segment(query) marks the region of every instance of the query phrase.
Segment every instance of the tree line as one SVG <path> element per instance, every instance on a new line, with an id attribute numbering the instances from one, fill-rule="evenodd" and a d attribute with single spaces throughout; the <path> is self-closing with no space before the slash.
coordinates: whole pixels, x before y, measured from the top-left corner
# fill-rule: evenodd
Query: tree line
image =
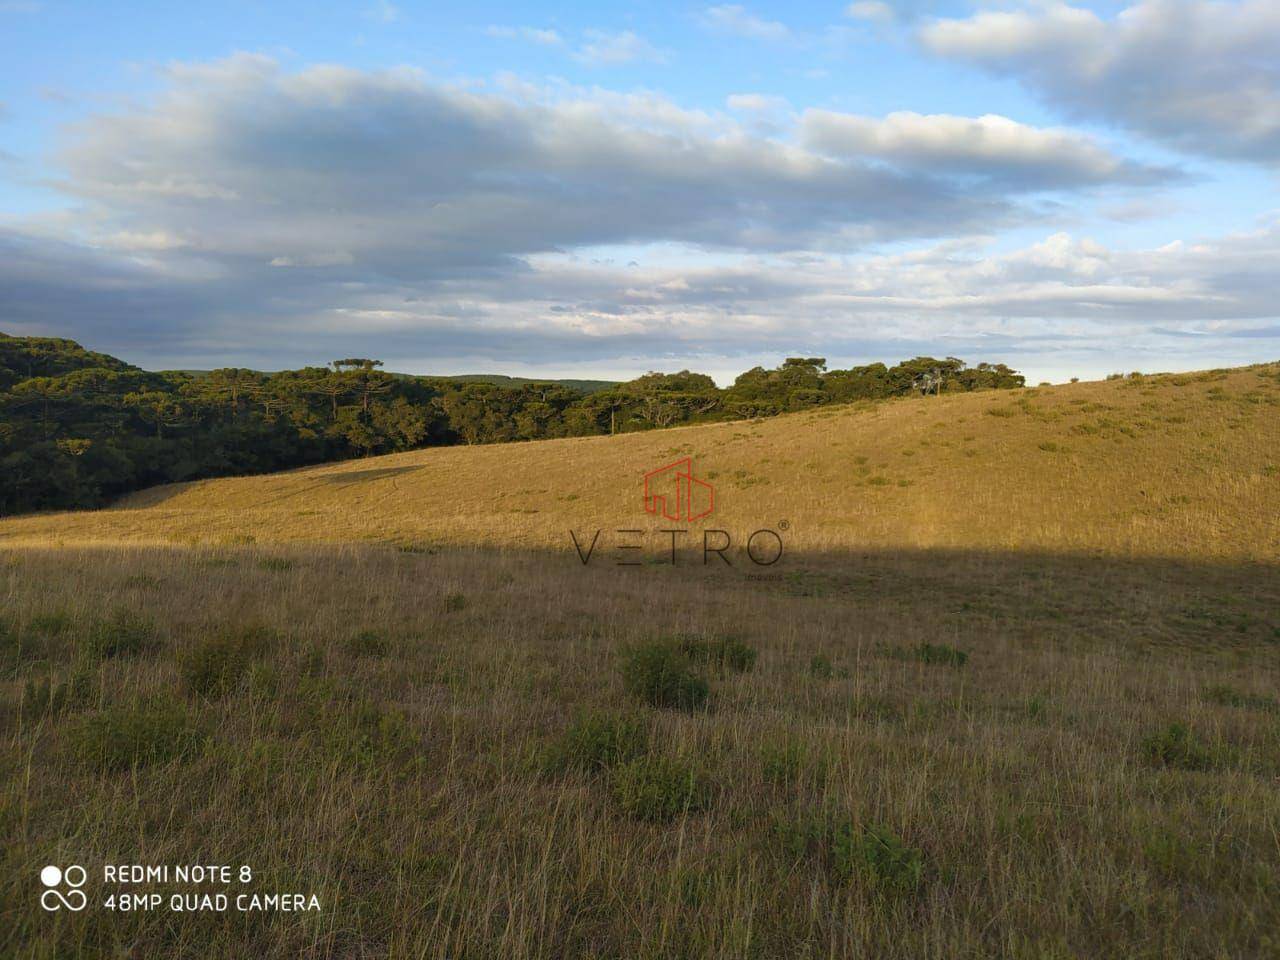
<path id="1" fill-rule="evenodd" d="M 1003 365 L 921 357 L 889 367 L 881 363 L 829 371 L 823 358 L 791 358 L 775 369 L 756 367 L 722 390 L 706 375 L 690 372 L 654 373 L 589 392 L 554 382 L 507 385 L 388 373 L 377 360 L 345 357 L 328 365 L 269 373 L 231 367 L 207 372 L 149 372 L 66 339 L 0 336 L 0 514 L 97 506 L 127 492 L 160 483 L 255 473 L 436 445 L 473 444 L 627 432 L 718 420 L 762 417 L 829 404 L 907 395 L 923 374 L 942 371 L 944 392 L 1022 387 L 1025 378 Z"/>

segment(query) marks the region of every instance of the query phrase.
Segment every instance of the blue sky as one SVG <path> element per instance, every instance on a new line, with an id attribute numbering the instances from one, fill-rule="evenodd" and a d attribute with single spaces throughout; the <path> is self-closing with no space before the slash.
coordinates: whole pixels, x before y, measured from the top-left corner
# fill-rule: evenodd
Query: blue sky
<path id="1" fill-rule="evenodd" d="M 1012 362 L 1035 380 L 1252 362 L 1280 357 L 1276 168 L 1280 161 L 1280 5 L 1259 0 L 1135 0 L 1125 3 L 973 2 L 534 5 L 220 3 L 194 13 L 180 5 L 0 1 L 0 332 L 70 336 L 148 367 L 290 366 L 348 355 L 379 356 L 397 370 L 620 377 L 691 366 L 725 379 L 791 354 L 826 355 L 837 366 L 927 353 Z"/>

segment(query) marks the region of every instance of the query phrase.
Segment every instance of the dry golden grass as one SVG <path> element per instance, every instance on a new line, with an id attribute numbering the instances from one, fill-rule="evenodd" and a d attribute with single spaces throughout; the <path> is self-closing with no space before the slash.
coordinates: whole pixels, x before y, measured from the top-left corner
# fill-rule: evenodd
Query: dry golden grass
<path id="1" fill-rule="evenodd" d="M 0 955 L 25 957 L 624 958 L 1066 958 L 1265 957 L 1280 953 L 1280 568 L 1276 567 L 1280 381 L 1272 368 L 916 401 L 618 438 L 430 451 L 284 474 L 159 488 L 108 511 L 10 519 L 0 526 Z M 774 568 L 662 563 L 660 543 L 640 566 L 578 562 L 565 531 L 662 526 L 640 510 L 640 474 L 688 451 L 721 493 L 714 525 L 737 532 L 789 521 L 787 554 Z M 91 898 L 104 898 L 103 863 L 248 863 L 260 889 L 317 894 L 317 913 L 43 912 L 37 875 L 44 863 L 84 863 Z M 759 654 L 747 673 L 691 663 L 711 687 L 706 707 L 687 711 L 649 705 L 623 680 L 629 649 L 732 635 Z M 600 744 L 573 732 L 584 714 L 633 732 L 629 765 L 573 764 Z M 919 876 L 863 861 L 849 843 L 880 830 L 917 852 Z M 697 781 L 697 804 L 667 820 L 657 816 L 673 795 L 654 774 L 675 769 Z"/>
<path id="2" fill-rule="evenodd" d="M 0 523 L 0 545 L 112 543 L 325 542 L 381 542 L 573 548 L 565 531 L 662 526 L 640 510 L 642 473 L 682 456 L 692 455 L 697 473 L 717 486 L 717 511 L 708 524 L 742 534 L 787 520 L 790 548 L 802 551 L 865 547 L 1026 549 L 1195 558 L 1277 558 L 1280 547 L 1280 364 L 1236 370 L 866 404 L 769 419 L 618 436 L 489 446 L 438 448 L 264 476 L 180 484 L 144 491 L 107 510 L 9 519 Z"/>

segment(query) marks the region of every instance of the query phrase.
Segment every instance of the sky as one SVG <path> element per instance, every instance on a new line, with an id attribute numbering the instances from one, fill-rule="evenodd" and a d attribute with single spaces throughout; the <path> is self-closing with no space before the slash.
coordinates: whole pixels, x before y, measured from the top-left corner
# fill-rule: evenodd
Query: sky
<path id="1" fill-rule="evenodd" d="M 833 368 L 926 355 L 1010 363 L 1036 382 L 1121 372 L 1201 369 L 1280 359 L 1280 4 L 1272 0 L 1002 0 L 858 0 L 852 3 L 596 3 L 223 2 L 206 4 L 0 0 L 0 333 L 68 337 L 150 369 L 237 366 L 277 369 L 364 355 L 402 372 L 627 378 L 652 370 L 699 369 L 726 385 L 738 372 L 798 355 L 826 357 Z"/>

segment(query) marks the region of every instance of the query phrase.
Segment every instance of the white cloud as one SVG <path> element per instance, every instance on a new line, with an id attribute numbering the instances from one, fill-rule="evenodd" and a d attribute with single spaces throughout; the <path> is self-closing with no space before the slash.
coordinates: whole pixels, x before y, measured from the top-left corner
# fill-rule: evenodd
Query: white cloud
<path id="1" fill-rule="evenodd" d="M 752 113 L 765 113 L 783 111 L 790 109 L 790 105 L 784 97 L 762 94 L 751 93 L 747 94 L 731 94 L 726 99 L 726 106 L 733 111 Z"/>
<path id="2" fill-rule="evenodd" d="M 1051 0 L 1025 9 L 984 11 L 965 19 L 943 19 L 927 25 L 920 34 L 925 45 L 938 54 L 975 63 L 995 72 L 1019 78 L 1027 86 L 1075 117 L 1106 120 L 1189 152 L 1275 164 L 1280 163 L 1280 7 L 1274 0 L 1140 0 L 1108 20 L 1086 9 Z"/>
<path id="3" fill-rule="evenodd" d="M 627 357 L 665 358 L 789 351 L 811 345 L 833 355 L 906 354 L 918 349 L 992 356 L 986 346 L 1045 342 L 1090 350 L 1110 323 L 1142 342 L 1165 342 L 1156 328 L 1199 331 L 1212 320 L 1223 343 L 1275 326 L 1280 229 L 1193 247 L 1127 253 L 1059 235 L 1012 255 L 994 256 L 967 237 L 1037 218 L 1027 193 L 1157 179 L 1078 135 L 989 118 L 900 115 L 879 119 L 812 111 L 764 135 L 753 123 L 760 111 L 788 114 L 786 104 L 758 93 L 737 94 L 728 113 L 691 110 L 656 94 L 534 87 L 509 77 L 485 88 L 441 85 L 410 69 L 370 73 L 328 65 L 288 73 L 266 58 L 244 55 L 214 64 L 174 64 L 155 102 L 87 118 L 68 137 L 62 186 L 81 203 L 45 232 L 0 230 L 0 312 L 6 332 L 37 330 L 76 336 L 100 348 L 188 357 L 276 366 L 353 355 L 479 357 L 547 364 Z M 870 244 L 949 238 L 894 257 L 869 256 Z M 99 237 L 94 248 L 71 238 Z"/>
<path id="4" fill-rule="evenodd" d="M 667 56 L 633 31 L 611 32 L 595 30 L 584 31 L 585 41 L 574 54 L 575 59 L 588 65 L 609 66 L 620 65 L 638 61 L 665 62 Z"/>
<path id="5" fill-rule="evenodd" d="M 725 4 L 708 7 L 703 14 L 703 20 L 708 26 L 720 31 L 754 39 L 780 41 L 788 39 L 791 35 L 789 28 L 783 23 L 764 19 L 752 14 L 741 5 Z"/>
<path id="6" fill-rule="evenodd" d="M 501 39 L 519 39 L 542 46 L 558 46 L 564 43 L 562 36 L 555 30 L 547 28 L 490 26 L 485 32 L 490 36 Z"/>
<path id="7" fill-rule="evenodd" d="M 867 21 L 884 23 L 892 21 L 895 17 L 893 9 L 883 0 L 858 0 L 846 8 L 846 15 L 852 18 Z"/>
<path id="8" fill-rule="evenodd" d="M 732 369 L 742 356 L 778 358 L 806 350 L 830 357 L 891 360 L 921 352 L 1008 361 L 1040 371 L 1068 367 L 1068 373 L 1176 366 L 1186 368 L 1274 359 L 1280 347 L 1280 279 L 1271 267 L 1280 255 L 1280 222 L 1250 233 L 1141 250 L 1116 250 L 1086 238 L 1055 234 L 1021 249 L 997 255 L 981 240 L 951 241 L 888 255 L 757 254 L 711 259 L 682 246 L 629 249 L 630 266 L 606 253 L 540 253 L 511 273 L 459 272 L 440 284 L 386 276 L 374 284 L 329 279 L 314 270 L 274 270 L 271 277 L 177 273 L 162 260 L 115 258 L 89 248 L 0 231 L 0 300 L 8 331 L 54 332 L 141 359 L 151 353 L 209 363 L 252 362 L 261 367 L 322 361 L 359 347 L 387 357 L 487 358 L 494 363 L 521 362 L 547 370 L 590 361 L 645 368 L 676 364 Z"/>
<path id="9" fill-rule="evenodd" d="M 189 242 L 163 230 L 147 232 L 120 231 L 103 238 L 100 242 L 105 246 L 116 250 L 156 252 L 181 249 L 190 246 Z"/>
<path id="10" fill-rule="evenodd" d="M 321 267 L 348 266 L 354 263 L 354 257 L 347 251 L 333 251 L 331 252 L 315 252 L 296 257 L 290 256 L 278 256 L 270 259 L 270 267 Z"/>
<path id="11" fill-rule="evenodd" d="M 814 109 L 804 111 L 800 124 L 802 143 L 829 154 L 884 158 L 911 169 L 942 169 L 1000 180 L 1012 187 L 1043 188 L 1094 183 L 1153 182 L 1170 177 L 1169 171 L 1140 167 L 1122 160 L 1086 136 L 1071 131 L 1033 127 L 996 115 L 968 117 L 897 112 L 881 119 Z"/>

